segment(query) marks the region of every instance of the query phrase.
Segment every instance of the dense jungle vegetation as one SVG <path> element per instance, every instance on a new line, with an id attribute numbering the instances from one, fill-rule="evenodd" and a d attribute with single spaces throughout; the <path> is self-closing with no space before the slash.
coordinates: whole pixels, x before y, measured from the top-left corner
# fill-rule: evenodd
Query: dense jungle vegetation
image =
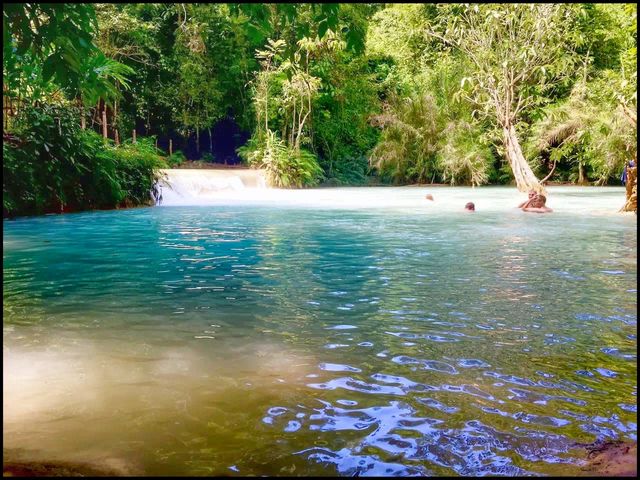
<path id="1" fill-rule="evenodd" d="M 632 4 L 57 4 L 3 4 L 3 216 L 145 204 L 152 200 L 157 168 L 181 164 L 186 158 L 234 164 L 238 159 L 266 170 L 274 187 L 386 183 L 403 184 L 436 182 L 470 185 L 515 183 L 520 189 L 544 189 L 544 180 L 596 184 L 617 183 L 626 162 L 636 159 L 637 7 Z"/>

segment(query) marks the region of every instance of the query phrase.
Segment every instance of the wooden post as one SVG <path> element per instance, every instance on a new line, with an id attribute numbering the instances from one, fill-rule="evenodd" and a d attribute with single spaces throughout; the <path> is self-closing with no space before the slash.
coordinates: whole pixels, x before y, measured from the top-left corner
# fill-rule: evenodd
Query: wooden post
<path id="1" fill-rule="evenodd" d="M 120 144 L 118 130 L 116 129 L 115 128 L 114 135 L 115 144 L 118 145 Z"/>
<path id="2" fill-rule="evenodd" d="M 137 130 L 133 129 L 132 134 L 132 142 L 135 144 L 137 142 L 136 137 L 136 131 Z"/>
<path id="3" fill-rule="evenodd" d="M 169 139 L 169 156 L 173 155 L 172 154 L 172 139 Z"/>
<path id="4" fill-rule="evenodd" d="M 107 137 L 107 119 L 106 110 L 105 108 L 102 112 L 102 124 L 103 138 L 106 139 Z"/>

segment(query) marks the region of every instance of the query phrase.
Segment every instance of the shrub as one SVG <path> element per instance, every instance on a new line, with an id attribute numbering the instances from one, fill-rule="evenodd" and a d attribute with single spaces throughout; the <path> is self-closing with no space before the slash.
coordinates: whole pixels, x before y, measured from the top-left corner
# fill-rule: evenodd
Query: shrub
<path id="1" fill-rule="evenodd" d="M 174 168 L 179 166 L 187 160 L 185 156 L 182 151 L 178 150 L 177 151 L 173 153 L 168 157 L 166 161 L 168 165 L 170 168 Z"/>
<path id="2" fill-rule="evenodd" d="M 203 162 L 210 163 L 215 163 L 215 158 L 213 154 L 209 152 L 205 152 L 202 156 L 201 159 Z"/>
<path id="3" fill-rule="evenodd" d="M 397 183 L 427 182 L 437 174 L 436 155 L 442 129 L 437 106 L 432 96 L 424 94 L 410 96 L 402 99 L 394 98 L 383 114 L 374 117 L 374 123 L 383 128 L 380 141 L 371 152 L 370 159 L 371 165 L 377 168 L 383 178 L 391 178 Z"/>
<path id="4" fill-rule="evenodd" d="M 358 156 L 346 156 L 341 158 L 336 162 L 332 172 L 333 174 L 333 183 L 337 185 L 361 185 L 366 183 L 367 179 L 367 174 L 369 170 L 369 160 L 363 155 Z"/>
<path id="5" fill-rule="evenodd" d="M 272 186 L 284 188 L 314 186 L 318 184 L 321 178 L 322 170 L 314 154 L 304 149 L 297 150 L 288 146 L 272 130 L 268 130 L 263 134 L 254 135 L 246 145 L 237 149 L 238 153 L 250 166 L 266 170 L 267 182 Z"/>
<path id="6" fill-rule="evenodd" d="M 3 216 L 12 216 L 146 204 L 156 198 L 155 184 L 158 169 L 164 165 L 156 152 L 151 140 L 142 139 L 136 144 L 126 143 L 116 148 L 110 140 L 106 141 L 93 131 L 80 129 L 78 124 L 79 112 L 75 107 L 62 104 L 45 104 L 35 107 L 25 108 L 16 119 L 15 128 L 10 141 L 3 142 Z"/>
<path id="7" fill-rule="evenodd" d="M 111 144 L 106 145 L 99 152 L 97 156 L 98 160 L 107 164 L 111 163 L 114 167 L 113 173 L 115 177 L 116 190 L 120 192 L 116 205 L 129 206 L 147 204 L 158 199 L 159 193 L 156 184 L 159 177 L 158 170 L 167 165 L 157 154 L 152 139 L 141 138 L 136 144 L 130 143 L 125 143 L 120 146 L 115 146 Z"/>
<path id="8" fill-rule="evenodd" d="M 493 159 L 492 151 L 482 140 L 479 129 L 466 121 L 450 122 L 447 127 L 442 149 L 438 152 L 438 163 L 442 171 L 442 177 L 444 181 L 448 181 L 453 185 L 457 183 L 470 184 L 475 187 L 488 182 Z"/>

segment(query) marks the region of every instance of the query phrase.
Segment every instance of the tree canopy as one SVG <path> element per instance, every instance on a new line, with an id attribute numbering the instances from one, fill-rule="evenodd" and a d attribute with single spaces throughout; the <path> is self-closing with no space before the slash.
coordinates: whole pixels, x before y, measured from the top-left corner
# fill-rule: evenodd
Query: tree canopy
<path id="1" fill-rule="evenodd" d="M 183 150 L 188 158 L 219 161 L 214 132 L 221 122 L 233 122 L 240 133 L 230 140 L 245 162 L 268 169 L 275 185 L 299 187 L 323 182 L 333 184 L 444 182 L 457 184 L 514 183 L 522 190 L 544 190 L 543 180 L 615 183 L 626 162 L 636 157 L 637 73 L 637 6 L 630 4 L 157 4 L 4 4 L 3 9 L 3 91 L 5 98 L 18 99 L 21 105 L 59 104 L 79 107 L 78 122 L 119 142 L 133 135 L 153 136 L 162 150 Z"/>

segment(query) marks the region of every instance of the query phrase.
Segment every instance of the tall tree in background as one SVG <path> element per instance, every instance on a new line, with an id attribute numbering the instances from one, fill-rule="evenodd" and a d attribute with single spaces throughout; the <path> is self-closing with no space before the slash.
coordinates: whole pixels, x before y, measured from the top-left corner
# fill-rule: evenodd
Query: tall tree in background
<path id="1" fill-rule="evenodd" d="M 479 107 L 479 112 L 489 117 L 501 131 L 504 151 L 515 178 L 518 189 L 522 191 L 534 190 L 544 193 L 544 187 L 535 175 L 523 154 L 516 129 L 517 125 L 527 110 L 544 102 L 546 94 L 567 71 L 570 66 L 566 28 L 571 22 L 572 10 L 563 5 L 545 4 L 488 4 L 484 5 L 448 5 L 441 8 L 438 25 L 427 30 L 428 35 L 439 39 L 461 51 L 471 62 L 474 68 L 469 77 L 462 80 L 463 88 L 467 80 L 471 89 L 462 89 L 460 93 Z"/>

